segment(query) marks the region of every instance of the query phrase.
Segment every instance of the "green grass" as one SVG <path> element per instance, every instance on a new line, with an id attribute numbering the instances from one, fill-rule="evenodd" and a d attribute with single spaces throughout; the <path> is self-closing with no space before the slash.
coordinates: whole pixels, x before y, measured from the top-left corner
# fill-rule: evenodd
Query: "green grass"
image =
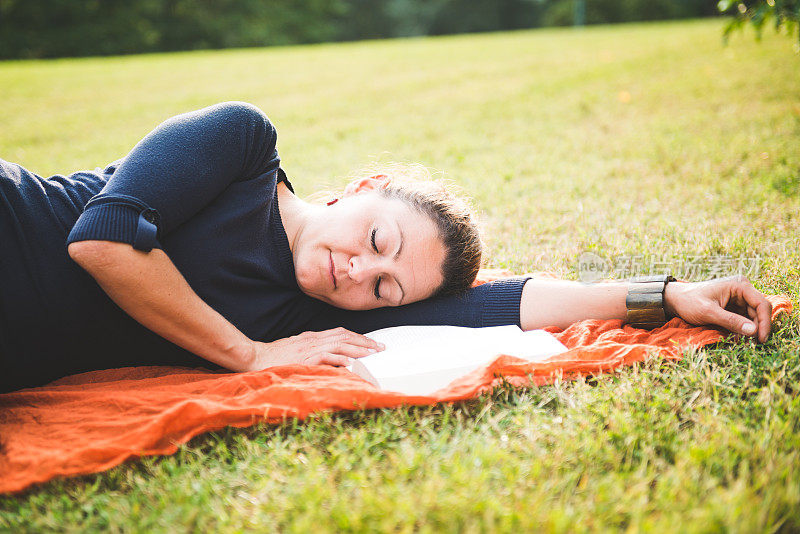
<path id="1" fill-rule="evenodd" d="M 393 161 L 420 162 L 463 185 L 480 209 L 491 253 L 486 265 L 522 271 L 545 270 L 576 279 L 578 254 L 588 250 L 610 258 L 629 255 L 673 261 L 711 257 L 760 258 L 755 285 L 764 291 L 788 293 L 796 303 L 800 281 L 800 60 L 789 39 L 768 34 L 758 44 L 748 32 L 721 46 L 722 21 L 714 20 L 280 48 L 53 61 L 0 63 L 0 156 L 43 174 L 98 167 L 122 155 L 153 126 L 170 115 L 224 100 L 247 100 L 263 108 L 278 127 L 282 163 L 301 194 L 339 185 L 361 167 Z M 673 364 L 651 361 L 610 376 L 525 390 L 502 389 L 471 402 L 422 408 L 321 415 L 306 422 L 219 432 L 196 438 L 171 457 L 142 459 L 98 475 L 48 483 L 16 497 L 0 497 L 0 530 L 117 530 L 444 531 L 541 530 L 559 532 L 598 530 L 717 532 L 800 531 L 800 335 L 797 314 L 781 323 L 768 345 L 720 344 Z"/>

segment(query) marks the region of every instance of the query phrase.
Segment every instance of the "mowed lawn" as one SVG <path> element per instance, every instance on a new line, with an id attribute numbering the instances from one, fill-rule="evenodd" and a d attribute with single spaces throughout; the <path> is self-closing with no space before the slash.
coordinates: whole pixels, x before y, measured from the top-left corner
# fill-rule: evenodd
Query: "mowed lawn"
<path id="1" fill-rule="evenodd" d="M 461 185 L 480 211 L 490 251 L 485 265 L 518 271 L 548 271 L 577 280 L 579 255 L 588 250 L 610 259 L 631 256 L 642 269 L 668 263 L 696 280 L 743 261 L 761 291 L 788 293 L 796 306 L 800 281 L 800 59 L 790 39 L 767 32 L 759 44 L 750 32 L 735 35 L 728 48 L 721 44 L 721 19 L 326 45 L 53 61 L 0 63 L 0 156 L 44 175 L 98 167 L 124 155 L 136 141 L 167 116 L 226 100 L 248 100 L 265 110 L 277 127 L 282 164 L 301 195 L 342 186 L 353 172 L 390 162 L 418 162 Z M 193 439 L 172 457 L 142 459 L 98 475 L 48 483 L 16 497 L 0 497 L 0 530 L 243 531 L 430 531 L 461 532 L 531 530 L 574 532 L 589 530 L 740 532 L 800 531 L 800 337 L 797 314 L 781 322 L 768 344 L 723 343 L 669 364 L 653 360 L 613 375 L 522 390 L 502 389 L 474 401 L 422 408 L 321 415 L 307 421 L 223 431 Z"/>

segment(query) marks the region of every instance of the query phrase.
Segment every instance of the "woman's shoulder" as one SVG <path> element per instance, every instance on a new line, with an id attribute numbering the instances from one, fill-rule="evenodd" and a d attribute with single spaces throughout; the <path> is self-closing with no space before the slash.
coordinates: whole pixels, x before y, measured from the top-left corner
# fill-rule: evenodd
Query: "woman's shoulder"
<path id="1" fill-rule="evenodd" d="M 225 101 L 189 113 L 199 115 L 205 115 L 211 118 L 216 122 L 236 124 L 268 124 L 271 128 L 271 123 L 265 112 L 255 105 L 251 103 L 240 101 Z"/>

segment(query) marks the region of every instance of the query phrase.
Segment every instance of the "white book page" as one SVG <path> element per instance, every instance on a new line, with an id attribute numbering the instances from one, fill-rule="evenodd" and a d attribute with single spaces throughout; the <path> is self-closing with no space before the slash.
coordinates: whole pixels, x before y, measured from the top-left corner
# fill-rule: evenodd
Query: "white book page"
<path id="1" fill-rule="evenodd" d="M 381 388 L 411 394 L 430 394 L 494 359 L 498 354 L 506 354 L 532 361 L 540 361 L 568 350 L 550 334 L 540 330 L 524 332 L 515 325 L 480 328 L 438 326 L 407 326 L 395 327 L 369 332 L 366 336 L 385 344 L 386 350 L 357 360 L 355 371 Z"/>

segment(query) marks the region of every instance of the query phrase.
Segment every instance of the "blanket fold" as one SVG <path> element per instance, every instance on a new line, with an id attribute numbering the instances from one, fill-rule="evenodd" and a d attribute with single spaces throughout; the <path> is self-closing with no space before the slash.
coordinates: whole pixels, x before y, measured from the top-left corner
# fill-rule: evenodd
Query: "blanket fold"
<path id="1" fill-rule="evenodd" d="M 274 423 L 290 418 L 304 419 L 311 413 L 322 411 L 385 408 L 469 399 L 506 381 L 516 386 L 550 383 L 557 376 L 569 377 L 607 371 L 644 360 L 648 354 L 665 359 L 679 359 L 685 348 L 706 346 L 723 338 L 723 331 L 706 327 L 694 327 L 677 318 L 650 332 L 623 325 L 621 321 L 583 321 L 563 330 L 548 328 L 569 350 L 544 362 L 532 363 L 500 354 L 492 363 L 456 381 L 431 396 L 408 396 L 378 389 L 343 368 L 291 365 L 250 373 L 213 373 L 207 370 L 167 367 L 141 367 L 92 372 L 64 378 L 48 385 L 0 395 L 0 493 L 17 492 L 59 476 L 71 476 L 105 471 L 133 457 L 173 454 L 179 446 L 198 434 L 230 426 L 245 427 L 264 421 Z M 792 310 L 791 300 L 782 295 L 768 297 L 773 305 L 773 317 Z"/>

